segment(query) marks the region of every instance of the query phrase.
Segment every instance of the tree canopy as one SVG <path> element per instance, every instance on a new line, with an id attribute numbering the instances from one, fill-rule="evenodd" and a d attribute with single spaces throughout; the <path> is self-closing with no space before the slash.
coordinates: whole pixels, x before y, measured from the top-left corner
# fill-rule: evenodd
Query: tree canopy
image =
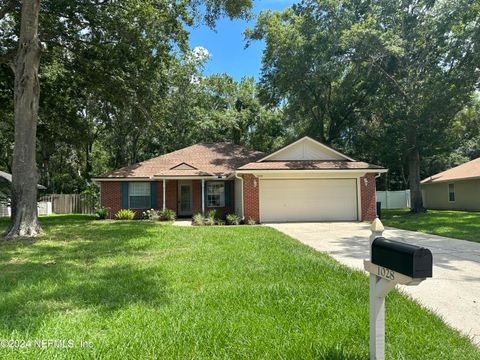
<path id="1" fill-rule="evenodd" d="M 134 0 L 119 3 L 115 1 L 93 1 L 63 2 L 46 0 L 41 3 L 39 26 L 39 36 L 43 45 L 40 71 L 41 91 L 38 131 L 37 158 L 41 181 L 53 192 L 67 192 L 82 191 L 93 174 L 136 162 L 174 147 L 175 141 L 165 136 L 162 126 L 172 119 L 178 120 L 173 113 L 166 113 L 162 107 L 174 98 L 181 74 L 188 83 L 195 76 L 200 77 L 201 62 L 186 60 L 194 56 L 188 46 L 188 32 L 186 27 L 201 22 L 213 27 L 219 17 L 248 17 L 251 1 L 208 0 L 204 1 Z M 11 69 L 15 56 L 20 20 L 20 1 L 3 1 L 0 5 L 3 20 L 0 29 L 0 97 L 2 122 L 0 168 L 11 171 L 13 151 L 13 73 Z M 172 127 L 180 127 L 179 121 Z"/>
<path id="2" fill-rule="evenodd" d="M 359 159 L 382 165 L 390 169 L 389 174 L 379 180 L 379 189 L 413 188 L 418 209 L 418 182 L 421 178 L 480 155 L 480 108 L 477 94 L 479 79 L 480 4 L 476 1 L 416 1 L 304 0 L 280 12 L 267 11 L 259 15 L 254 26 L 246 31 L 246 42 L 265 40 L 260 80 L 247 77 L 237 81 L 228 74 L 204 75 L 208 54 L 203 48 L 190 49 L 188 45 L 189 30 L 202 23 L 213 28 L 218 17 L 250 18 L 252 1 L 208 0 L 173 1 L 169 0 L 130 0 L 119 3 L 111 0 L 58 1 L 46 0 L 41 2 L 39 27 L 42 55 L 39 72 L 41 88 L 36 150 L 40 181 L 51 192 L 79 192 L 86 188 L 92 176 L 199 142 L 228 141 L 267 152 L 272 151 L 303 135 L 309 135 Z M 12 68 L 18 43 L 21 1 L 0 1 L 0 169 L 12 172 L 14 126 L 13 115 L 14 74 Z"/>
<path id="3" fill-rule="evenodd" d="M 466 0 L 452 1 L 413 0 L 407 1 L 331 1 L 305 0 L 282 12 L 265 12 L 261 14 L 255 27 L 245 32 L 248 40 L 266 40 L 260 88 L 264 99 L 274 105 L 284 104 L 285 112 L 296 133 L 305 133 L 334 144 L 350 153 L 363 155 L 364 159 L 392 168 L 395 181 L 407 178 L 411 190 L 413 211 L 422 210 L 420 189 L 421 159 L 450 152 L 457 146 L 455 129 L 457 116 L 472 100 L 472 93 L 478 88 L 480 76 L 480 3 Z"/>
<path id="4" fill-rule="evenodd" d="M 14 143 L 11 164 L 13 178 L 12 185 L 12 222 L 5 234 L 7 238 L 18 236 L 33 236 L 41 231 L 38 221 L 36 197 L 37 170 L 36 157 L 37 129 L 43 130 L 44 146 L 41 150 L 43 177 L 51 189 L 51 157 L 60 155 L 61 164 L 71 164 L 74 157 L 80 155 L 71 151 L 82 146 L 85 159 L 85 170 L 77 175 L 88 181 L 91 175 L 93 143 L 100 127 L 115 129 L 117 142 L 124 139 L 119 136 L 131 134 L 131 148 L 116 148 L 115 163 L 119 164 L 127 158 L 135 163 L 140 130 L 151 122 L 153 106 L 168 90 L 169 71 L 179 54 L 188 50 L 186 25 L 193 25 L 196 19 L 201 18 L 211 27 L 220 16 L 247 17 L 252 1 L 208 0 L 175 1 L 165 0 L 130 0 L 121 2 L 110 0 L 89 0 L 74 2 L 41 0 L 5 0 L 0 3 L 0 64 L 6 64 L 13 72 L 13 84 Z M 66 137 L 75 134 L 63 144 L 67 149 L 66 158 L 61 158 L 63 154 L 52 146 L 52 129 Z M 40 103 L 41 78 L 44 74 L 48 85 Z M 71 128 L 80 128 L 79 132 L 64 131 L 63 123 L 66 119 Z M 41 54 L 46 60 L 39 72 Z M 66 179 L 61 179 L 62 187 Z"/>

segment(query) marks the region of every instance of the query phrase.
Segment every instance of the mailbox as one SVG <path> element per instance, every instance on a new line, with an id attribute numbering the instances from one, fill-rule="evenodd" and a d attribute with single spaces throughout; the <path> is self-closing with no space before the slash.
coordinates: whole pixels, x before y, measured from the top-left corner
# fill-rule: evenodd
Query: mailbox
<path id="1" fill-rule="evenodd" d="M 425 248 L 379 237 L 374 240 L 372 244 L 371 255 L 371 262 L 376 265 L 384 267 L 405 275 L 412 278 L 416 279 L 432 277 L 432 254 L 430 250 Z"/>

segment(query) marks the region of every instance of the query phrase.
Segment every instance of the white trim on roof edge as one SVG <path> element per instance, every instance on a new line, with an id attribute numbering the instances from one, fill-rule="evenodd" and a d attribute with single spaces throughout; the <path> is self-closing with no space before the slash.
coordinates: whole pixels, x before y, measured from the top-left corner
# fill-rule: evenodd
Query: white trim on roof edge
<path id="1" fill-rule="evenodd" d="M 107 178 L 92 178 L 93 183 L 94 182 L 145 182 L 156 181 L 165 179 L 166 180 L 199 180 L 203 179 L 208 180 L 228 180 L 232 176 L 222 176 L 222 177 L 210 175 L 211 176 L 158 176 L 138 178 L 129 177 Z"/>
<path id="2" fill-rule="evenodd" d="M 387 173 L 389 169 L 320 169 L 316 170 L 308 169 L 300 169 L 296 170 L 292 169 L 287 169 L 283 170 L 279 169 L 267 169 L 269 170 L 262 169 L 264 170 L 238 170 L 234 173 L 239 174 L 261 174 L 284 173 L 318 173 L 322 174 L 327 173 Z"/>
<path id="3" fill-rule="evenodd" d="M 135 178 L 131 177 L 132 178 L 120 177 L 116 178 L 112 177 L 107 177 L 109 178 L 92 178 L 91 180 L 94 182 L 114 181 L 132 181 L 130 182 L 137 181 L 142 182 L 149 181 L 152 179 L 148 177 L 144 177 L 140 178 L 139 177 Z"/>
<path id="4" fill-rule="evenodd" d="M 445 182 L 451 183 L 456 182 L 463 181 L 480 180 L 480 176 L 475 176 L 473 177 L 467 177 L 455 179 L 438 180 L 434 179 L 430 179 L 430 177 L 421 181 L 420 184 L 423 185 L 430 185 L 442 183 L 447 183 Z"/>
<path id="5" fill-rule="evenodd" d="M 273 153 L 268 155 L 265 157 L 257 161 L 258 162 L 262 162 L 268 159 L 282 151 L 283 151 L 303 141 L 307 140 L 311 141 L 316 144 L 331 151 L 347 160 L 351 161 L 355 161 L 355 160 L 351 158 L 320 142 L 308 136 L 304 136 L 296 141 L 282 148 L 281 148 Z"/>

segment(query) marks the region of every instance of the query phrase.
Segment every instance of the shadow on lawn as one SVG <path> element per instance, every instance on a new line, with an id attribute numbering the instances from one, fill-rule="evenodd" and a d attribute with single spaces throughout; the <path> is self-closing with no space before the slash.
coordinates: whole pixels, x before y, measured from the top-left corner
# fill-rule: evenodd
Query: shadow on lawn
<path id="1" fill-rule="evenodd" d="M 107 315 L 122 308 L 137 304 L 159 307 L 168 303 L 166 284 L 158 261 L 149 261 L 150 252 L 146 253 L 151 244 L 148 240 L 152 235 L 152 225 L 146 223 L 138 224 L 115 223 L 111 226 L 86 221 L 76 216 L 65 221 L 68 227 L 59 225 L 57 219 L 51 222 L 41 219 L 46 232 L 39 240 L 49 240 L 46 244 L 39 243 L 26 246 L 21 240 L 1 246 L 2 252 L 0 259 L 0 290 L 2 297 L 0 304 L 0 315 L 3 319 L 0 329 L 7 332 L 27 330 L 33 331 L 50 319 L 80 312 L 90 311 Z M 138 243 L 131 240 L 141 239 Z"/>
<path id="2" fill-rule="evenodd" d="M 34 238 L 22 238 L 12 239 L 4 241 L 1 236 L 10 224 L 10 218 L 6 217 L 0 218 L 0 246 L 5 245 L 32 244 L 40 240 L 44 240 L 46 237 L 50 238 L 53 233 L 58 233 L 62 226 L 68 225 L 68 229 L 75 228 L 79 229 L 84 228 L 90 223 L 96 223 L 94 215 L 85 215 L 73 214 L 71 215 L 64 215 L 42 216 L 39 217 L 40 222 L 43 232 L 42 234 Z M 62 240 L 68 240 L 68 238 Z"/>

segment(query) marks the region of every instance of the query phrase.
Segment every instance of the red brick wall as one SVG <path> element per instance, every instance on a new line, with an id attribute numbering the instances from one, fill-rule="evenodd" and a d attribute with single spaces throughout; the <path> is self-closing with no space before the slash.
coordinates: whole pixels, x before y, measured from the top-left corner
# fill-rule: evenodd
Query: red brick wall
<path id="1" fill-rule="evenodd" d="M 257 223 L 260 222 L 259 199 L 259 189 L 260 183 L 259 179 L 255 176 L 250 174 L 245 174 L 247 175 L 243 175 L 243 192 L 244 210 L 245 222 L 250 218 L 254 219 Z"/>
<path id="2" fill-rule="evenodd" d="M 110 208 L 109 218 L 114 219 L 114 215 L 122 208 L 121 203 L 121 186 L 122 182 L 108 181 L 110 182 L 102 182 L 100 186 L 101 186 L 101 204 L 102 206 Z M 162 181 L 156 181 L 157 195 L 157 203 L 155 209 L 162 209 L 163 203 L 163 185 Z M 150 209 L 134 209 L 136 214 L 136 218 L 141 218 L 144 211 L 148 210 Z"/>
<path id="3" fill-rule="evenodd" d="M 166 207 L 169 209 L 173 210 L 177 213 L 178 213 L 177 206 L 177 199 L 178 185 L 177 180 L 167 180 L 166 187 Z"/>
<path id="4" fill-rule="evenodd" d="M 375 178 L 376 174 L 366 174 L 365 176 L 360 178 L 361 203 L 362 221 L 373 221 L 376 217 L 376 180 Z"/>
<path id="5" fill-rule="evenodd" d="M 110 208 L 110 213 L 109 218 L 113 219 L 116 212 L 121 209 L 121 182 L 112 181 L 110 182 L 101 182 L 101 205 Z M 166 207 L 175 211 L 178 212 L 178 200 L 177 196 L 178 190 L 178 184 L 177 180 L 168 180 L 166 183 Z M 193 214 L 195 214 L 202 211 L 202 197 L 201 180 L 192 180 L 192 208 Z M 156 181 L 157 195 L 157 205 L 155 209 L 162 209 L 163 205 L 163 181 Z M 218 210 L 222 217 L 225 217 L 227 214 L 236 212 L 235 211 L 234 200 L 231 207 L 217 208 L 205 208 L 206 212 L 213 209 Z M 136 214 L 136 218 L 141 218 L 143 212 L 150 209 L 133 209 Z M 232 194 L 233 200 L 234 198 L 234 194 Z"/>
<path id="6" fill-rule="evenodd" d="M 121 182 L 111 181 L 101 182 L 100 186 L 101 196 L 101 206 L 109 208 L 109 213 L 108 217 L 113 219 L 116 212 L 121 209 Z"/>

